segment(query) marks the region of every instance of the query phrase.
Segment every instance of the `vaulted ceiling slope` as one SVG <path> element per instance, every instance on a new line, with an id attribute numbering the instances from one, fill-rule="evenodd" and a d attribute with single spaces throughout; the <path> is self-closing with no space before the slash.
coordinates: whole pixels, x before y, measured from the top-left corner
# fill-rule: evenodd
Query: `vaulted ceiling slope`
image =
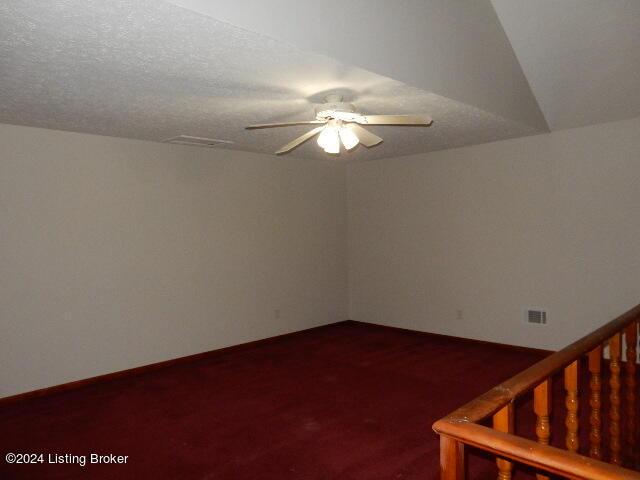
<path id="1" fill-rule="evenodd" d="M 520 41 L 508 38 L 500 18 L 508 31 L 527 31 L 514 22 L 518 13 L 495 0 L 500 19 L 489 0 L 407 0 L 395 3 L 384 0 L 315 1 L 307 0 L 172 0 L 60 0 L 52 3 L 33 0 L 0 1 L 0 122 L 158 141 L 181 134 L 229 140 L 233 143 L 215 147 L 269 153 L 309 129 L 301 126 L 246 132 L 247 124 L 313 119 L 315 109 L 326 93 L 338 91 L 363 114 L 428 113 L 436 120 L 432 127 L 370 127 L 386 141 L 373 149 L 360 147 L 340 158 L 362 160 L 389 157 L 462 146 L 549 131 L 547 122 L 571 127 L 571 118 L 555 122 L 567 109 L 557 99 L 543 100 L 579 80 L 557 68 L 548 71 L 566 83 L 561 85 L 539 86 L 536 71 L 548 65 L 527 56 L 534 33 Z M 599 108 L 597 121 L 607 121 L 612 116 L 640 114 L 631 101 L 622 108 Z M 305 158 L 327 158 L 311 141 L 294 151 L 294 155 Z M 616 18 L 601 28 L 610 38 L 609 48 L 614 45 Z M 579 94 L 580 108 L 589 113 L 589 95 Z M 628 24 L 626 48 L 634 44 L 632 26 Z M 539 12 L 527 11 L 526 25 L 535 21 Z M 632 55 L 625 55 L 625 61 L 634 65 Z M 620 65 L 612 60 L 605 64 L 612 68 Z M 585 115 L 574 112 L 583 124 Z M 609 91 L 609 99 L 620 100 Z M 609 75 L 604 83 L 616 80 Z"/>
<path id="2" fill-rule="evenodd" d="M 640 0 L 492 0 L 498 15 L 549 124 L 552 129 L 561 129 L 631 118 L 640 116 Z"/>

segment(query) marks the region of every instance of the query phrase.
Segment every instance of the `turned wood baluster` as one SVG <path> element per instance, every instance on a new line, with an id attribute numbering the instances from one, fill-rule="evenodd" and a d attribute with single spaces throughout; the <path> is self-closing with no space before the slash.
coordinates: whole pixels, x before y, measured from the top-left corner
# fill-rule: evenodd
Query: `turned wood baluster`
<path id="1" fill-rule="evenodd" d="M 636 419 L 636 360 L 637 352 L 636 348 L 637 340 L 637 325 L 634 321 L 625 329 L 626 349 L 625 378 L 626 396 L 625 411 L 626 415 L 625 424 L 625 433 L 626 459 L 629 465 L 634 466 Z"/>
<path id="2" fill-rule="evenodd" d="M 575 361 L 564 369 L 564 381 L 566 393 L 565 403 L 567 411 L 565 422 L 566 428 L 566 446 L 569 451 L 575 452 L 579 449 L 578 428 L 578 361 Z"/>
<path id="3" fill-rule="evenodd" d="M 620 422 L 620 388 L 621 386 L 620 377 L 621 336 L 619 332 L 611 338 L 609 343 L 610 351 L 610 410 L 609 415 L 610 423 L 609 427 L 610 439 L 610 448 L 611 454 L 610 463 L 615 464 L 621 464 L 621 444 L 620 439 L 621 435 Z"/>
<path id="4" fill-rule="evenodd" d="M 513 404 L 510 403 L 497 412 L 493 417 L 493 428 L 499 431 L 509 433 L 513 433 L 514 429 L 514 425 Z M 513 467 L 512 462 L 498 457 L 496 461 L 498 469 L 498 480 L 511 480 Z"/>
<path id="5" fill-rule="evenodd" d="M 536 415 L 536 433 L 539 444 L 549 445 L 551 429 L 549 419 L 551 402 L 550 401 L 550 380 L 546 380 L 534 389 L 534 411 Z M 549 480 L 548 476 L 541 474 L 536 474 L 537 480 Z"/>
<path id="6" fill-rule="evenodd" d="M 590 375 L 590 398 L 589 403 L 591 408 L 590 415 L 590 432 L 589 436 L 590 442 L 590 448 L 589 452 L 591 458 L 602 459 L 602 452 L 601 448 L 602 442 L 602 433 L 601 429 L 602 425 L 601 410 L 602 403 L 601 396 L 602 387 L 601 378 L 602 346 L 598 346 L 589 353 L 588 360 Z"/>

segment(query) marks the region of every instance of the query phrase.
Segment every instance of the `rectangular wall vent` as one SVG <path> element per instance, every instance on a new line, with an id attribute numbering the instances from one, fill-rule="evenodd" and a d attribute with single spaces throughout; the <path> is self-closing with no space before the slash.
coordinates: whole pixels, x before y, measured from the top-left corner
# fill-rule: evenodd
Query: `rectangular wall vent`
<path id="1" fill-rule="evenodd" d="M 543 325 L 547 324 L 547 311 L 542 309 L 536 308 L 526 308 L 525 311 L 525 322 L 531 324 Z"/>
<path id="2" fill-rule="evenodd" d="M 169 143 L 183 145 L 187 145 L 205 147 L 213 147 L 217 145 L 224 144 L 231 144 L 234 142 L 223 140 L 200 137 L 197 137 L 185 135 L 180 135 L 175 137 L 170 138 L 163 141 L 165 143 Z"/>

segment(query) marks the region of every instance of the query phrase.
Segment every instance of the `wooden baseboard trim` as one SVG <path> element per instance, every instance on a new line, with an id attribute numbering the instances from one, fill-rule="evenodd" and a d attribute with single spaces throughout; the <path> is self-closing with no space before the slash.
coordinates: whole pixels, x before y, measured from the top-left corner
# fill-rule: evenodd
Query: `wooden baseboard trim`
<path id="1" fill-rule="evenodd" d="M 278 341 L 288 337 L 349 322 L 349 319 L 325 325 L 322 325 L 258 340 L 186 356 L 101 375 L 22 393 L 0 398 L 0 407 L 26 400 L 69 391 L 96 384 L 121 378 L 140 375 L 148 372 L 215 357 L 227 353 L 248 349 Z"/>
<path id="2" fill-rule="evenodd" d="M 467 338 L 448 335 L 428 332 L 405 328 L 352 320 L 348 320 L 341 323 L 350 324 L 374 325 L 378 327 L 391 330 L 404 332 L 437 338 L 447 339 L 470 344 L 483 345 L 527 353 L 532 353 L 540 355 L 549 355 L 556 352 L 555 351 L 514 345 L 488 341 Z"/>
<path id="3" fill-rule="evenodd" d="M 478 340 L 433 333 L 420 331 L 397 327 L 350 320 L 346 320 L 324 325 L 245 343 L 168 360 L 133 368 L 110 373 L 75 381 L 0 398 L 0 407 L 26 400 L 69 391 L 96 384 L 121 378 L 140 375 L 148 372 L 215 357 L 227 353 L 244 350 L 271 343 L 296 335 L 341 324 L 350 325 L 374 326 L 385 329 L 408 332 L 415 334 L 452 340 L 473 344 L 481 344 L 518 351 L 546 355 L 553 353 L 553 351 Z"/>

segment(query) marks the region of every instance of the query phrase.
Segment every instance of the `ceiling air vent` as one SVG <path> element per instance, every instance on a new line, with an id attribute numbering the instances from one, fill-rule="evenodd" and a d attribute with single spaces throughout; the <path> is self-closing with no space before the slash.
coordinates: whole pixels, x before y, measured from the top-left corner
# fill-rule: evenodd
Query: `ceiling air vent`
<path id="1" fill-rule="evenodd" d="M 169 143 L 183 145 L 187 145 L 205 147 L 213 147 L 217 145 L 224 144 L 231 144 L 234 142 L 223 140 L 200 137 L 191 136 L 185 135 L 180 135 L 175 137 L 170 138 L 163 141 L 165 143 Z"/>
<path id="2" fill-rule="evenodd" d="M 543 325 L 547 324 L 547 311 L 542 309 L 534 308 L 526 308 L 525 311 L 525 322 L 531 324 Z"/>

